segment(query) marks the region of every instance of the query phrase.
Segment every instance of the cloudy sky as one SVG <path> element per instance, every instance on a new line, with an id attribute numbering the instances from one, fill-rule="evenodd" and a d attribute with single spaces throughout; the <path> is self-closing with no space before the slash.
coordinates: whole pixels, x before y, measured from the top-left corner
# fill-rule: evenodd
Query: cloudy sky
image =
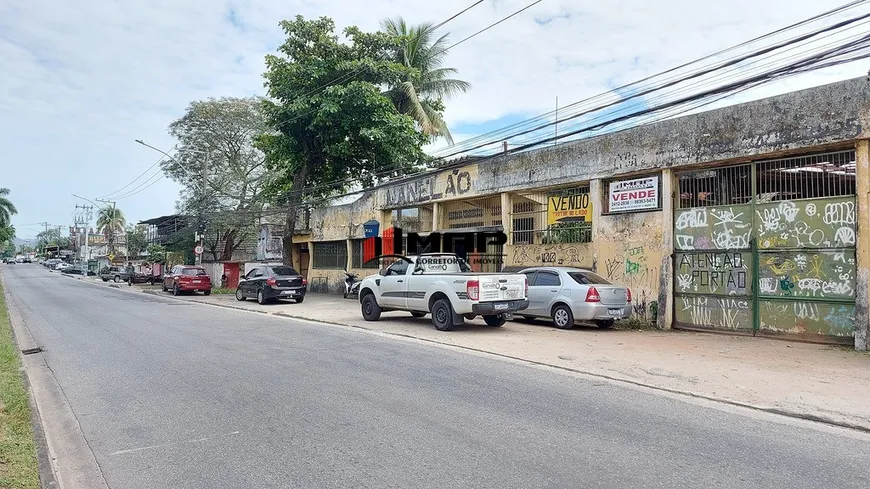
<path id="1" fill-rule="evenodd" d="M 151 0 L 59 2 L 55 0 L 0 1 L 0 141 L 2 168 L 0 187 L 8 187 L 20 213 L 14 219 L 20 238 L 34 237 L 42 228 L 38 222 L 69 226 L 75 204 L 85 204 L 71 193 L 92 199 L 110 194 L 132 222 L 172 213 L 179 188 L 152 168 L 161 155 L 133 142 L 137 138 L 168 151 L 175 144 L 165 129 L 193 99 L 262 94 L 263 57 L 283 41 L 277 22 L 295 15 L 332 17 L 339 27 L 354 25 L 374 31 L 383 17 L 402 15 L 410 22 L 441 21 L 475 2 L 468 0 L 419 1 L 415 0 L 230 0 Z M 554 109 L 557 95 L 561 105 L 598 94 L 839 6 L 844 0 L 733 0 L 722 2 L 612 0 L 608 2 L 580 0 L 543 0 L 532 8 L 450 51 L 449 62 L 474 89 L 448 103 L 447 118 L 457 142 Z M 442 28 L 455 42 L 528 4 L 533 0 L 487 0 Z M 859 62 L 788 80 L 741 95 L 738 101 L 823 84 L 868 73 L 868 64 Z"/>

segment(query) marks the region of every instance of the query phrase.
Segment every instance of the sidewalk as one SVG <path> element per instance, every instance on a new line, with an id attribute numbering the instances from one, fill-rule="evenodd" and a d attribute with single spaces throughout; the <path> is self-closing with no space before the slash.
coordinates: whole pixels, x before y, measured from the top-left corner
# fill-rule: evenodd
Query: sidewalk
<path id="1" fill-rule="evenodd" d="M 533 324 L 510 322 L 500 328 L 486 327 L 479 318 L 452 332 L 439 332 L 431 326 L 430 318 L 415 319 L 402 312 L 385 313 L 377 323 L 362 320 L 356 300 L 311 293 L 302 304 L 285 302 L 260 306 L 254 301 L 237 302 L 232 295 L 182 296 L 184 300 L 357 327 L 467 348 L 686 394 L 859 428 L 870 432 L 870 355 L 845 348 L 745 337 L 685 332 L 604 330 L 579 326 L 567 331 L 556 329 L 544 321 Z M 151 288 L 148 293 L 165 295 Z"/>

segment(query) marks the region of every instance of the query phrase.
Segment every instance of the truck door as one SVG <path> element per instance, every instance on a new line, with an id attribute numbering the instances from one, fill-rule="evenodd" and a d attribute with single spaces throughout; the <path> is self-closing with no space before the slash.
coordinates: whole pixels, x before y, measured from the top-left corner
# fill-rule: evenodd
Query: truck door
<path id="1" fill-rule="evenodd" d="M 408 278 L 407 273 L 410 264 L 403 260 L 399 260 L 387 268 L 385 276 L 381 279 L 380 288 L 381 307 L 389 307 L 404 308 L 408 305 L 406 295 Z"/>

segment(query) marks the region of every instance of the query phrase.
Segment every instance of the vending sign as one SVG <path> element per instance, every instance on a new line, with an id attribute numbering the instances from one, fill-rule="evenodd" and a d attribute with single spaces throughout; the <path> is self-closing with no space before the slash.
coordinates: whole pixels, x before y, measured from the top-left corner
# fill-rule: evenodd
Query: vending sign
<path id="1" fill-rule="evenodd" d="M 655 209 L 659 209 L 659 176 L 654 176 L 630 180 L 620 181 L 614 181 L 609 184 L 609 212 L 613 213 Z"/>

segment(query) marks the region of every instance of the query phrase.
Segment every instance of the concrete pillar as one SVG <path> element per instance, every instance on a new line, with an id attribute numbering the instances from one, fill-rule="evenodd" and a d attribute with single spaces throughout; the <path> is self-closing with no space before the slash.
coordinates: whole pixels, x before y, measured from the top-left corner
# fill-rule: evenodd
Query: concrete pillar
<path id="1" fill-rule="evenodd" d="M 389 210 L 381 210 L 380 222 L 381 222 L 380 230 L 381 234 L 387 228 L 391 227 L 392 215 L 392 210 L 388 209 Z"/>
<path id="2" fill-rule="evenodd" d="M 501 218 L 503 231 L 508 237 L 512 236 L 513 225 L 511 217 L 512 207 L 512 201 L 511 194 L 507 192 L 500 193 L 501 201 Z"/>
<path id="3" fill-rule="evenodd" d="M 857 267 L 857 272 L 855 306 L 855 350 L 868 350 L 868 329 L 870 329 L 870 288 L 867 283 L 870 278 L 870 141 L 862 140 L 856 143 L 856 185 L 857 215 L 856 219 L 857 231 L 856 249 Z"/>
<path id="4" fill-rule="evenodd" d="M 308 243 L 309 255 L 308 259 L 309 261 L 308 268 L 309 278 L 314 270 L 314 264 L 315 248 L 316 244 L 313 241 L 309 240 Z"/>
<path id="5" fill-rule="evenodd" d="M 347 257 L 345 267 L 346 270 L 351 270 L 353 262 L 353 240 L 349 238 L 346 241 Z"/>
<path id="6" fill-rule="evenodd" d="M 602 179 L 595 179 L 590 181 L 590 201 L 592 209 L 592 248 L 593 254 L 592 271 L 598 273 L 597 265 L 599 252 L 599 230 L 601 222 L 603 209 L 606 201 L 606 196 L 602 189 L 603 185 Z"/>
<path id="7" fill-rule="evenodd" d="M 441 224 L 442 204 L 439 202 L 434 202 L 432 210 L 432 232 L 437 231 L 441 228 Z"/>
<path id="8" fill-rule="evenodd" d="M 661 329 L 671 329 L 673 322 L 673 291 L 674 287 L 673 268 L 674 242 L 674 175 L 670 169 L 663 169 L 662 174 L 661 196 L 662 208 L 662 256 L 660 268 L 660 272 L 658 298 L 657 327 Z"/>

